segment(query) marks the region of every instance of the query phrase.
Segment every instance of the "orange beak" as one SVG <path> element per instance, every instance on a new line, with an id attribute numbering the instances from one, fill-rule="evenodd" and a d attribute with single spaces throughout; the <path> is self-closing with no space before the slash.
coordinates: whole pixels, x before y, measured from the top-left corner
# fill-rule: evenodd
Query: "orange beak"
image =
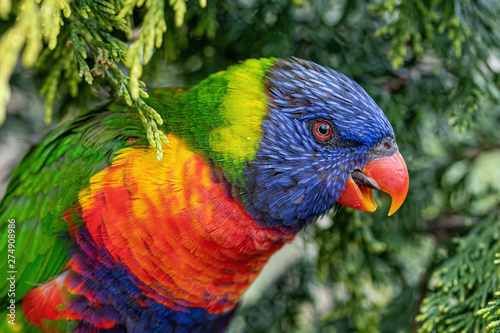
<path id="1" fill-rule="evenodd" d="M 392 203 L 389 212 L 389 216 L 393 214 L 400 208 L 404 201 L 408 192 L 409 182 L 408 171 L 404 160 L 401 153 L 397 152 L 389 156 L 375 159 L 368 162 L 363 170 L 356 170 L 352 172 L 347 181 L 346 186 L 337 201 L 344 206 L 364 211 L 368 211 L 372 212 L 376 210 L 377 206 L 373 198 L 372 189 L 382 190 L 392 196 Z"/>

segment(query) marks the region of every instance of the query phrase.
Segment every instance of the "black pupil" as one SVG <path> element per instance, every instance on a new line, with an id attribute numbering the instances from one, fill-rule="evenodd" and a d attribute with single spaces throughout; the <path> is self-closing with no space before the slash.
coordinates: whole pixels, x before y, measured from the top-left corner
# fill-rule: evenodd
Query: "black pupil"
<path id="1" fill-rule="evenodd" d="M 330 132 L 330 127 L 326 124 L 322 123 L 324 124 L 319 124 L 319 126 L 317 128 L 318 134 L 322 136 L 327 136 Z"/>

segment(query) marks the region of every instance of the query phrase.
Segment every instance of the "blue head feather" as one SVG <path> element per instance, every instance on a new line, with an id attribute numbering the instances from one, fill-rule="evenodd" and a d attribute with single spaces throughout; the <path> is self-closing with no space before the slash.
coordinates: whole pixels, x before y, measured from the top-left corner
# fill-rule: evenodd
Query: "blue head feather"
<path id="1" fill-rule="evenodd" d="M 290 228 L 299 230 L 315 218 L 330 210 L 345 187 L 348 176 L 353 170 L 361 167 L 366 161 L 373 147 L 383 139 L 388 137 L 394 139 L 393 129 L 383 112 L 372 99 L 357 83 L 332 69 L 320 66 L 312 62 L 298 59 L 277 60 L 267 73 L 266 78 L 269 100 L 269 114 L 263 123 L 263 136 L 255 160 L 250 163 L 247 169 L 248 183 L 242 193 L 242 198 L 248 212 L 261 224 L 266 226 Z M 311 132 L 311 123 L 322 119 L 334 124 L 335 140 L 325 144 L 315 139 Z"/>

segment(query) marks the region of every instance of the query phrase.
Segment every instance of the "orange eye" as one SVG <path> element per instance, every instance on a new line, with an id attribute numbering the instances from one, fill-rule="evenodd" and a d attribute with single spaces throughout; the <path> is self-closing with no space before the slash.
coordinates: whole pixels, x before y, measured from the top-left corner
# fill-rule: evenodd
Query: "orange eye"
<path id="1" fill-rule="evenodd" d="M 318 121 L 314 126 L 314 134 L 317 138 L 325 140 L 325 139 L 329 139 L 332 135 L 332 125 L 325 121 Z"/>

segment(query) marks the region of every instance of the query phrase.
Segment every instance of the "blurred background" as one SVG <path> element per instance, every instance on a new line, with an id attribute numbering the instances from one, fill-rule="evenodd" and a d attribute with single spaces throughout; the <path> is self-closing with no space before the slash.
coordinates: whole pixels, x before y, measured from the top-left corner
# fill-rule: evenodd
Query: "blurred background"
<path id="1" fill-rule="evenodd" d="M 191 86 L 207 76 L 248 58 L 296 56 L 335 69 L 356 80 L 383 109 L 394 128 L 400 150 L 406 161 L 410 175 L 409 195 L 404 205 L 395 215 L 388 217 L 390 198 L 382 194 L 376 200 L 380 205 L 376 213 L 366 213 L 346 209 L 322 218 L 270 260 L 265 271 L 247 293 L 229 332 L 455 332 L 500 331 L 499 303 L 495 295 L 500 288 L 500 271 L 495 263 L 499 249 L 500 205 L 500 108 L 499 104 L 500 60 L 500 2 L 483 0 L 390 0 L 386 1 L 340 0 L 232 0 L 208 1 L 205 8 L 195 1 L 188 2 L 182 27 L 175 26 L 176 13 L 166 4 L 164 10 L 167 27 L 161 47 L 157 47 L 144 65 L 142 78 L 148 87 Z M 4 193 L 10 174 L 30 147 L 59 124 L 115 97 L 116 93 L 106 78 L 96 75 L 92 85 L 76 80 L 77 94 L 63 79 L 56 85 L 51 126 L 44 123 L 44 95 L 38 92 L 51 73 L 59 73 L 50 57 L 44 53 L 35 66 L 25 66 L 19 61 L 10 78 L 11 95 L 5 122 L 0 128 L 0 198 Z M 136 38 L 148 9 L 139 7 L 128 20 L 132 30 L 128 44 Z M 2 39 L 15 23 L 19 5 L 13 2 L 12 12 L 0 21 Z M 97 58 L 89 45 L 84 45 L 90 56 L 84 60 L 90 64 Z M 128 41 L 122 32 L 113 30 L 113 37 Z M 90 4 L 87 0 L 75 0 L 72 5 Z M 119 6 L 124 1 L 97 1 Z M 117 67 L 127 75 L 128 68 L 118 62 Z M 62 28 L 61 39 L 70 33 Z"/>

